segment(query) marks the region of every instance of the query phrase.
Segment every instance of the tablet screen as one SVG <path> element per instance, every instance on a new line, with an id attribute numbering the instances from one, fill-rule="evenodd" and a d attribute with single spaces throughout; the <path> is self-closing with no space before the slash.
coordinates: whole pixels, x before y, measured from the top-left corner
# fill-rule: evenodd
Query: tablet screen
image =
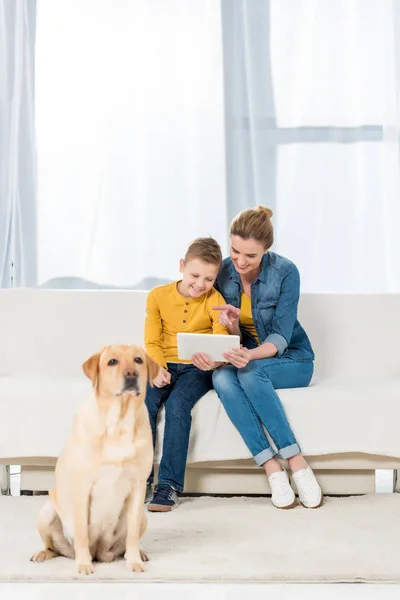
<path id="1" fill-rule="evenodd" d="M 210 334 L 177 333 L 178 357 L 181 360 L 191 360 L 193 355 L 200 352 L 206 354 L 211 360 L 216 361 L 227 362 L 223 356 L 223 352 L 228 352 L 235 348 L 240 347 L 240 337 L 236 335 Z"/>

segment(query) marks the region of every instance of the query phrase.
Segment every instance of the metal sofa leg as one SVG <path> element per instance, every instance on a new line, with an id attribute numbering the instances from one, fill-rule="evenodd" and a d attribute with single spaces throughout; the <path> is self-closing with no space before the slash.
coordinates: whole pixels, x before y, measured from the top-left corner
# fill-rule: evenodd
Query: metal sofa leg
<path id="1" fill-rule="evenodd" d="M 11 494 L 11 489 L 10 470 L 10 466 L 8 465 L 0 465 L 0 485 L 1 495 L 5 495 L 10 496 Z"/>
<path id="2" fill-rule="evenodd" d="M 394 476 L 394 492 L 396 493 L 400 493 L 400 471 L 398 470 L 394 470 L 393 474 Z"/>

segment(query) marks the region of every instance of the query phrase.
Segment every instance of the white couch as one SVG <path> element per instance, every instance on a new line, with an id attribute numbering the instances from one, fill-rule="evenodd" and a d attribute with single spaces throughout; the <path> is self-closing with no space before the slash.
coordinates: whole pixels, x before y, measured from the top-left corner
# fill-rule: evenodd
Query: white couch
<path id="1" fill-rule="evenodd" d="M 342 494 L 373 492 L 375 469 L 400 469 L 400 355 L 397 345 L 400 334 L 400 294 L 368 295 L 304 294 L 300 301 L 299 318 L 308 333 L 316 354 L 315 375 L 310 388 L 279 390 L 279 394 L 303 452 L 317 473 L 325 493 Z M 0 464 L 22 464 L 21 490 L 47 490 L 52 483 L 54 464 L 69 431 L 75 409 L 90 390 L 90 383 L 82 373 L 81 363 L 104 345 L 115 343 L 142 344 L 146 291 L 82 291 L 18 289 L 0 291 Z M 269 493 L 268 484 L 262 469 L 256 467 L 242 439 L 229 420 L 215 392 L 211 391 L 194 407 L 185 491 L 200 493 Z M 163 436 L 163 412 L 159 424 L 158 440 Z M 4 469 L 2 469 L 2 487 L 8 487 Z M 160 445 L 157 446 L 156 461 L 160 459 Z"/>

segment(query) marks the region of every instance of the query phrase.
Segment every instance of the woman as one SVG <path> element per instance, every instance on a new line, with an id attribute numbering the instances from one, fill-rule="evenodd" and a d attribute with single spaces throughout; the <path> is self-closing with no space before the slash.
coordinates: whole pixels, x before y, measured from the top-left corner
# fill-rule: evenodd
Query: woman
<path id="1" fill-rule="evenodd" d="M 287 259 L 270 251 L 273 241 L 272 210 L 260 206 L 254 209 L 245 210 L 235 217 L 230 227 L 230 257 L 224 260 L 215 285 L 227 302 L 227 306 L 215 307 L 220 310 L 220 322 L 228 327 L 230 333 L 241 335 L 242 347 L 223 355 L 230 364 L 217 368 L 213 374 L 213 385 L 229 417 L 238 430 L 252 454 L 257 465 L 264 466 L 272 493 L 272 502 L 278 508 L 290 508 L 296 505 L 295 495 L 286 472 L 281 467 L 264 431 L 263 425 L 274 442 L 280 456 L 288 461 L 301 504 L 309 509 L 321 506 L 323 499 L 321 489 L 311 469 L 302 455 L 275 389 L 285 388 L 306 387 L 312 379 L 314 354 L 309 339 L 297 319 L 297 311 L 300 289 L 299 273 L 295 265 Z M 206 357 L 202 355 L 194 358 L 195 365 L 205 370 L 211 368 Z"/>

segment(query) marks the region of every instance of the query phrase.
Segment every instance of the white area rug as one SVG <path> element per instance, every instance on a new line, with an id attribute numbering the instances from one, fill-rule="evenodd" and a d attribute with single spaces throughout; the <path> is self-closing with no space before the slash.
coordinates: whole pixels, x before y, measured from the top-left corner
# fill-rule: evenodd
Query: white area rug
<path id="1" fill-rule="evenodd" d="M 42 564 L 34 564 L 29 561 L 30 554 L 42 548 L 41 540 L 35 530 L 35 519 L 41 505 L 47 500 L 43 497 L 0 497 L 0 581 L 32 580 L 41 581 L 104 580 L 133 581 L 282 582 L 400 582 L 400 495 L 380 494 L 359 497 L 341 498 L 328 498 L 320 510 L 307 510 L 299 506 L 293 510 L 281 511 L 273 508 L 268 498 L 186 498 L 174 512 L 162 514 L 149 514 L 149 527 L 143 539 L 143 547 L 149 554 L 148 572 L 142 574 L 128 573 L 123 560 L 108 564 L 95 564 L 95 575 L 86 578 L 76 575 L 73 561 L 63 558 L 57 558 Z"/>

